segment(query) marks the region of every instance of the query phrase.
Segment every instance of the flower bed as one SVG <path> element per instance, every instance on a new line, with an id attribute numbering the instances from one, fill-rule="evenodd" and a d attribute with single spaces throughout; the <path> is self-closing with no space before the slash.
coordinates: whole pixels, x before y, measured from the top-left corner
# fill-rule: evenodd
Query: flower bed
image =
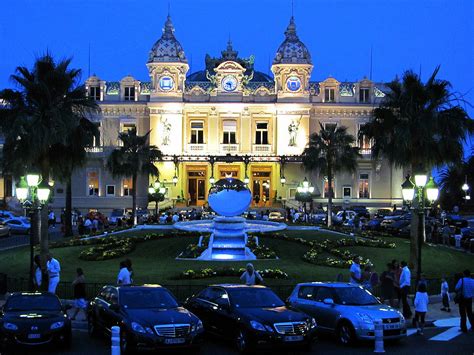
<path id="1" fill-rule="evenodd" d="M 244 268 L 237 269 L 231 268 L 220 268 L 218 269 L 207 268 L 199 270 L 194 270 L 190 269 L 183 272 L 176 279 L 200 279 L 216 277 L 240 277 L 245 270 Z M 288 279 L 289 277 L 287 273 L 279 269 L 265 269 L 261 270 L 257 270 L 262 277 L 268 279 Z"/>
<path id="2" fill-rule="evenodd" d="M 135 248 L 136 243 L 129 238 L 123 239 L 110 243 L 93 246 L 82 251 L 79 255 L 79 259 L 90 261 L 98 261 L 116 258 L 123 256 L 133 251 Z"/>

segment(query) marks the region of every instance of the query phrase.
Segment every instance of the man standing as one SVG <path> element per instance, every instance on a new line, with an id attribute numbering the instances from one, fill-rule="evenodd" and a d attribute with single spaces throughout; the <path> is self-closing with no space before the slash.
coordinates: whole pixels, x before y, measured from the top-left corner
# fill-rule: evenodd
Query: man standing
<path id="1" fill-rule="evenodd" d="M 57 259 L 53 258 L 52 254 L 48 254 L 47 257 L 47 270 L 49 278 L 48 292 L 55 294 L 57 286 L 60 280 L 60 272 L 61 270 L 59 261 Z"/>
<path id="2" fill-rule="evenodd" d="M 360 257 L 356 256 L 355 258 L 354 256 L 353 262 L 350 268 L 350 282 L 356 284 L 360 284 L 361 282 L 361 278 Z"/>
<path id="3" fill-rule="evenodd" d="M 123 260 L 120 264 L 119 268 L 120 270 L 117 279 L 117 285 L 124 286 L 132 285 L 131 284 L 131 274 L 127 267 L 127 263 Z"/>
<path id="4" fill-rule="evenodd" d="M 471 325 L 471 330 L 474 330 L 474 318 L 472 310 L 472 302 L 474 295 L 474 280 L 471 276 L 470 270 L 466 269 L 463 273 L 463 277 L 458 281 L 454 289 L 462 295 L 459 301 L 460 323 L 460 327 L 462 332 L 467 332 L 466 318 L 468 318 Z"/>
<path id="5" fill-rule="evenodd" d="M 408 302 L 408 294 L 410 290 L 411 280 L 411 273 L 405 261 L 401 261 L 402 270 L 400 276 L 400 285 L 401 295 L 403 307 L 403 314 L 406 319 L 411 318 L 412 314 L 412 312 L 410 306 Z"/>

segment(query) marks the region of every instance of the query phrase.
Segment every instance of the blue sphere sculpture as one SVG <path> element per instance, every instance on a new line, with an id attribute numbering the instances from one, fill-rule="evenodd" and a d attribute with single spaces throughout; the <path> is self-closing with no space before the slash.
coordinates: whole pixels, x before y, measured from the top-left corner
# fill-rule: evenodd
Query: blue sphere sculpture
<path id="1" fill-rule="evenodd" d="M 238 216 L 247 210 L 251 203 L 252 198 L 251 193 L 247 186 L 240 180 L 232 178 L 224 178 L 216 182 L 209 191 L 208 200 L 210 206 L 217 214 L 228 217 Z"/>

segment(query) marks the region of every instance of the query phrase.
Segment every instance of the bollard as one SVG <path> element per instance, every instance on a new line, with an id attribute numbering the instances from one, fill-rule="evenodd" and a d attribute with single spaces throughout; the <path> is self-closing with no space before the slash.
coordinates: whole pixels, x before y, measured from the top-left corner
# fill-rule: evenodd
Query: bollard
<path id="1" fill-rule="evenodd" d="M 120 355 L 120 327 L 118 326 L 113 326 L 111 329 L 111 355 Z"/>
<path id="2" fill-rule="evenodd" d="M 375 343 L 375 347 L 374 352 L 377 353 L 383 353 L 385 352 L 384 348 L 383 331 L 383 323 L 381 319 L 376 319 L 378 320 L 374 320 L 374 327 Z"/>

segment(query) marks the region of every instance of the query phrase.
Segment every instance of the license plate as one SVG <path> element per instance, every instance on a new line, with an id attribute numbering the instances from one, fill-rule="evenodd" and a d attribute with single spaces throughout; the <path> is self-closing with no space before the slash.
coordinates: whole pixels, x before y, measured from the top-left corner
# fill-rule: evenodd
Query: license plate
<path id="1" fill-rule="evenodd" d="M 39 334 L 28 334 L 28 339 L 37 339 L 41 338 L 41 335 Z"/>
<path id="2" fill-rule="evenodd" d="M 171 338 L 169 339 L 165 339 L 165 344 L 182 344 L 186 341 L 185 340 L 184 338 Z"/>
<path id="3" fill-rule="evenodd" d="M 399 329 L 400 327 L 400 325 L 398 324 L 385 324 L 384 327 L 385 330 Z"/>
<path id="4" fill-rule="evenodd" d="M 285 342 L 292 342 L 303 341 L 304 339 L 304 337 L 300 335 L 298 336 L 285 336 L 284 339 Z"/>

